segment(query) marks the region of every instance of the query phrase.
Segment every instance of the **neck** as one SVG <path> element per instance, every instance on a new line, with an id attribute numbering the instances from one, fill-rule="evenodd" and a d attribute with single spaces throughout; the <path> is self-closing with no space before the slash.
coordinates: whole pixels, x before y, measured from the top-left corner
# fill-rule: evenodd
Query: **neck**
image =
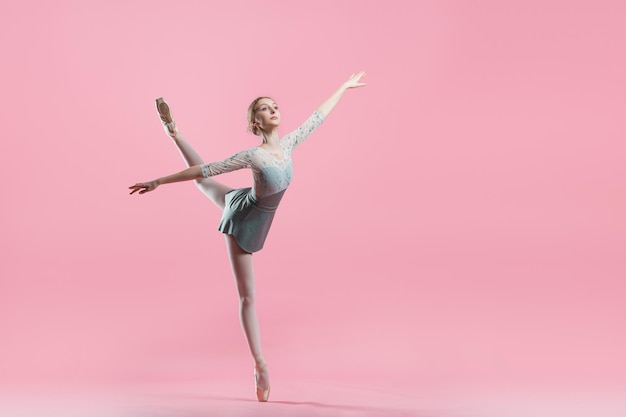
<path id="1" fill-rule="evenodd" d="M 267 132 L 263 131 L 262 132 L 262 143 L 270 146 L 274 146 L 278 145 L 280 139 L 278 133 L 277 129 L 271 129 L 273 130 Z"/>

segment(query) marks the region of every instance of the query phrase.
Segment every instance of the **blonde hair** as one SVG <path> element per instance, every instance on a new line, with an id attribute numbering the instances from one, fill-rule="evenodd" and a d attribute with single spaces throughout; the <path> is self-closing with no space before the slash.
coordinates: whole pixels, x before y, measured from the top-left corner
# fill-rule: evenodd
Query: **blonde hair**
<path id="1" fill-rule="evenodd" d="M 257 98 L 249 105 L 247 114 L 248 126 L 247 130 L 257 136 L 261 136 L 261 131 L 257 126 L 253 125 L 256 113 L 256 107 L 259 101 L 263 99 L 267 99 L 274 100 L 271 98 L 266 96 L 262 96 Z"/>

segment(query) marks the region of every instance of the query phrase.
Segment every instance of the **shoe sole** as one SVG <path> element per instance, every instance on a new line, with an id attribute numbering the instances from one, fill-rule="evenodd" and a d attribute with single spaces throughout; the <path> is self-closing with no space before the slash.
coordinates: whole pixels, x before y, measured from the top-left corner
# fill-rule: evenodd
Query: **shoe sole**
<path id="1" fill-rule="evenodd" d="M 170 123 L 173 121 L 168 104 L 166 103 L 162 97 L 157 99 L 156 100 L 156 105 L 157 111 L 161 119 L 164 123 Z"/>

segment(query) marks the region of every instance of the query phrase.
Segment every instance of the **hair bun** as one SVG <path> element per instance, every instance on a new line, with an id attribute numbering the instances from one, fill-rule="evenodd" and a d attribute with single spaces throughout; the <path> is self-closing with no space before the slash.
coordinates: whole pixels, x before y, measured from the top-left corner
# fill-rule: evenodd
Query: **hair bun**
<path id="1" fill-rule="evenodd" d="M 259 129 L 257 126 L 249 124 L 246 130 L 247 130 L 247 132 L 251 133 L 257 136 L 261 135 L 260 134 Z"/>

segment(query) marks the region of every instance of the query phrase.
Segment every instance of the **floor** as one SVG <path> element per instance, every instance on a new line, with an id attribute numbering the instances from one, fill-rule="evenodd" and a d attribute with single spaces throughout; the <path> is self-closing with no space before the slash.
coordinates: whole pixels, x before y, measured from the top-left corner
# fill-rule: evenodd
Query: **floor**
<path id="1" fill-rule="evenodd" d="M 417 384 L 393 384 L 385 386 L 379 381 L 369 389 L 364 381 L 308 381 L 290 380 L 274 381 L 269 403 L 259 403 L 255 401 L 252 380 L 223 380 L 217 381 L 174 381 L 122 383 L 111 386 L 4 387 L 0 389 L 0 415 L 10 417 L 174 417 L 232 416 L 279 417 L 285 416 L 320 417 L 345 417 L 352 416 L 375 417 L 620 417 L 626 416 L 626 390 L 616 384 L 587 384 L 583 383 L 555 384 L 538 383 L 514 384 L 441 381 Z"/>

